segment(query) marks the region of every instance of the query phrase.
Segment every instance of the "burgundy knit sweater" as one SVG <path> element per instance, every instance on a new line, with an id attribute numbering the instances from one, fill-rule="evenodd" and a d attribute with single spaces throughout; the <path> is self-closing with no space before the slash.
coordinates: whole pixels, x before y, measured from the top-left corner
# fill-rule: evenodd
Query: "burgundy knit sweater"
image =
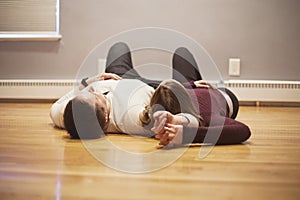
<path id="1" fill-rule="evenodd" d="M 191 143 L 206 143 L 222 145 L 229 144 L 237 144 L 241 143 L 245 141 L 249 138 L 251 134 L 250 130 L 248 126 L 240 122 L 235 120 L 228 117 L 229 110 L 228 106 L 224 97 L 218 89 L 206 88 L 196 88 L 193 82 L 189 82 L 190 88 L 191 89 L 187 89 L 194 103 L 199 109 L 200 114 L 204 120 L 205 126 L 201 126 L 193 128 L 184 128 L 183 141 L 184 144 Z"/>

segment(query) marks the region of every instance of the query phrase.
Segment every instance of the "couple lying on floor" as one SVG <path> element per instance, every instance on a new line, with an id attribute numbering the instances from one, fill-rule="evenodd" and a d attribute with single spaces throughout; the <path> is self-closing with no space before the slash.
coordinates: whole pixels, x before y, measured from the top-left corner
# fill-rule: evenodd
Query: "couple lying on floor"
<path id="1" fill-rule="evenodd" d="M 153 136 L 160 140 L 160 144 L 170 146 L 193 143 L 209 143 L 222 145 L 229 144 L 238 144 L 247 140 L 252 135 L 248 126 L 235 120 L 239 109 L 239 103 L 236 97 L 230 90 L 218 88 L 202 80 L 194 56 L 185 48 L 178 48 L 173 55 L 173 79 L 162 81 L 151 80 L 141 77 L 132 65 L 130 48 L 125 43 L 117 43 L 110 48 L 108 53 L 105 73 L 94 77 L 83 79 L 77 90 L 73 90 L 55 102 L 51 108 L 50 116 L 54 124 L 58 127 L 66 129 L 72 139 L 93 139 L 102 137 L 104 133 L 122 133 L 143 135 L 148 137 Z"/>

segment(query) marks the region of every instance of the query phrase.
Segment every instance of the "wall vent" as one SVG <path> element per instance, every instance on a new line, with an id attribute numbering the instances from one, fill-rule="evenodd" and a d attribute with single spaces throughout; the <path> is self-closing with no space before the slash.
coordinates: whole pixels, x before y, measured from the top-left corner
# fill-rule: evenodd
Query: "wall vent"
<path id="1" fill-rule="evenodd" d="M 61 87 L 68 86 L 72 86 L 74 83 L 74 81 L 70 80 L 1 80 L 0 83 L 0 87 L 21 87 L 25 86 L 30 87 L 42 87 L 63 86 Z"/>
<path id="2" fill-rule="evenodd" d="M 265 101 L 270 102 L 300 102 L 300 81 L 279 81 L 257 80 L 230 80 L 225 82 L 226 87 L 232 90 L 238 97 L 240 101 L 248 101 L 261 102 Z"/>
<path id="3" fill-rule="evenodd" d="M 69 80 L 62 79 L 64 80 L 0 80 L 0 98 L 3 99 L 56 99 L 60 97 L 72 89 L 76 81 L 67 79 Z"/>
<path id="4" fill-rule="evenodd" d="M 251 82 L 241 81 L 235 81 L 237 82 L 228 81 L 226 84 L 227 87 L 234 88 L 259 88 L 278 89 L 300 89 L 300 84 L 297 82 L 287 82 L 283 81 L 279 82 L 270 82 L 260 81 L 262 82 L 256 81 Z"/>
<path id="5" fill-rule="evenodd" d="M 278 81 L 256 80 L 230 80 L 225 82 L 225 86 L 232 90 L 236 94 L 240 101 L 267 102 L 300 102 L 300 81 Z M 56 99 L 67 93 L 68 91 L 72 90 L 76 80 L 63 79 L 61 80 L 0 80 L 0 99 Z"/>

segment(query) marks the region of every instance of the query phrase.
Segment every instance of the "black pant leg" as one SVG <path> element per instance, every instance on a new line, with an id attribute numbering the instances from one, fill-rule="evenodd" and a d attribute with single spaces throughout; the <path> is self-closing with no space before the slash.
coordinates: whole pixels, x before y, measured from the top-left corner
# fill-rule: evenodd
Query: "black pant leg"
<path id="1" fill-rule="evenodd" d="M 198 65 L 197 64 L 193 56 L 190 51 L 187 48 L 181 47 L 177 49 L 176 50 L 173 55 L 172 65 L 173 67 L 173 79 L 174 79 L 180 82 L 193 81 L 198 80 L 202 80 L 202 77 L 199 71 Z"/>
<path id="2" fill-rule="evenodd" d="M 109 73 L 114 73 L 120 76 L 125 79 L 136 79 L 140 80 L 149 85 L 155 88 L 157 88 L 161 81 L 156 80 L 152 80 L 141 77 L 138 73 L 133 67 L 132 61 L 131 52 L 127 44 L 123 43 L 124 42 L 120 42 L 115 44 L 114 44 L 110 49 L 108 53 L 106 65 L 106 69 L 105 71 Z"/>
<path id="3" fill-rule="evenodd" d="M 237 116 L 239 109 L 239 101 L 238 99 L 233 92 L 226 88 L 225 87 L 225 92 L 227 93 L 231 100 L 233 105 L 233 112 L 231 116 L 229 116 L 230 118 L 235 119 Z"/>
<path id="4" fill-rule="evenodd" d="M 132 62 L 131 53 L 129 48 L 128 45 L 122 42 L 121 42 L 114 44 L 110 49 L 107 56 L 106 69 L 105 71 L 109 73 L 114 73 L 124 78 L 127 78 L 132 79 L 140 77 L 140 76 L 133 67 Z"/>
<path id="5" fill-rule="evenodd" d="M 154 88 L 155 90 L 157 88 L 162 81 L 158 80 L 154 80 L 143 78 L 142 77 L 137 79 L 140 80 L 150 86 Z"/>

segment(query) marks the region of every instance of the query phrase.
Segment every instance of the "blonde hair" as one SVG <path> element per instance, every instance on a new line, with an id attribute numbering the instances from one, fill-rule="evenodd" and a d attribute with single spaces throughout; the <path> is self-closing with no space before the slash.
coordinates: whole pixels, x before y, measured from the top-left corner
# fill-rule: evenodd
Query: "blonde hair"
<path id="1" fill-rule="evenodd" d="M 178 81 L 172 80 L 166 80 L 168 81 L 163 81 L 155 91 L 150 100 L 150 104 L 146 106 L 143 112 L 141 113 L 140 118 L 143 126 L 149 125 L 151 122 L 152 114 L 157 111 L 162 110 L 168 111 L 173 114 L 186 113 L 191 114 L 197 118 L 201 126 L 205 125 L 204 124 L 203 118 L 199 115 L 195 108 L 193 104 L 190 96 L 185 88 Z"/>

